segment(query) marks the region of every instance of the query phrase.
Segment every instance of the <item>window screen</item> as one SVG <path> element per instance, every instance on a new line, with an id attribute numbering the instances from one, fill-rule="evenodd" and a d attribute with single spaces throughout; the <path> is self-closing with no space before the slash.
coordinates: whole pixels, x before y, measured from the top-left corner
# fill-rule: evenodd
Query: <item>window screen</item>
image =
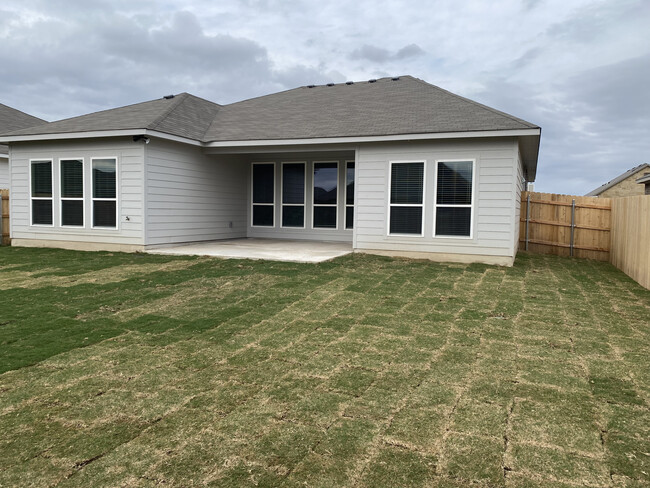
<path id="1" fill-rule="evenodd" d="M 112 158 L 92 159 L 92 191 L 93 207 L 92 211 L 93 219 L 92 223 L 93 227 L 114 228 L 117 226 L 117 180 L 116 175 L 117 165 L 117 161 Z"/>
<path id="2" fill-rule="evenodd" d="M 83 209 L 84 205 L 83 198 L 83 160 L 61 160 L 60 165 L 61 195 L 61 225 L 66 226 L 83 226 Z"/>
<path id="3" fill-rule="evenodd" d="M 282 166 L 282 227 L 304 227 L 305 182 L 305 163 L 284 163 Z"/>
<path id="4" fill-rule="evenodd" d="M 52 180 L 52 160 L 45 160 L 43 161 L 31 161 L 31 201 L 32 225 L 53 225 Z"/>
<path id="5" fill-rule="evenodd" d="M 438 162 L 437 168 L 436 195 L 436 215 L 435 236 L 452 236 L 467 237 L 471 236 L 472 205 L 473 161 L 455 161 L 453 162 Z"/>
<path id="6" fill-rule="evenodd" d="M 313 228 L 337 228 L 338 182 L 338 163 L 334 162 L 323 162 L 321 163 L 314 163 L 313 186 Z"/>
<path id="7" fill-rule="evenodd" d="M 272 163 L 257 163 L 252 165 L 252 225 L 270 227 L 274 226 L 275 192 L 275 165 Z"/>
<path id="8" fill-rule="evenodd" d="M 389 229 L 389 234 L 407 234 L 422 235 L 423 208 L 424 162 L 407 162 L 405 163 L 391 163 L 391 183 Z"/>

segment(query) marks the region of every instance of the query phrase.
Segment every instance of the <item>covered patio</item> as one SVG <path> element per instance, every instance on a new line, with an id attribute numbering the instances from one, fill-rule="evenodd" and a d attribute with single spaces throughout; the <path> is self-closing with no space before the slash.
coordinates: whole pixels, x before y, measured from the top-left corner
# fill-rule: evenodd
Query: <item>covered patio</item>
<path id="1" fill-rule="evenodd" d="M 154 254 L 185 255 L 197 255 L 236 259 L 259 259 L 290 262 L 315 263 L 327 261 L 353 252 L 351 243 L 259 238 L 242 238 L 223 240 L 209 241 L 185 244 L 149 250 L 148 252 Z"/>

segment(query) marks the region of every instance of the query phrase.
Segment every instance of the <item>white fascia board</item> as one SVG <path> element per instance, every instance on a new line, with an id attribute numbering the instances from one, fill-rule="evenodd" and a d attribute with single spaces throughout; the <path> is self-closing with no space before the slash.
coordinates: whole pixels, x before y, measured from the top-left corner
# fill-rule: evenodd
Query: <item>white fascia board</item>
<path id="1" fill-rule="evenodd" d="M 203 145 L 208 148 L 233 147 L 264 146 L 301 145 L 328 144 L 355 144 L 369 142 L 380 142 L 403 141 L 458 138 L 497 137 L 511 137 L 540 135 L 540 129 L 504 130 L 433 133 L 391 135 L 379 136 L 341 137 L 297 139 L 267 140 L 218 141 L 206 143 Z"/>
<path id="2" fill-rule="evenodd" d="M 1 143 L 38 141 L 47 140 L 81 139 L 94 138 L 119 137 L 140 135 L 160 138 L 198 146 L 203 146 L 201 142 L 191 139 L 168 134 L 154 130 L 140 129 L 126 129 L 122 130 L 96 131 L 81 132 L 44 134 L 28 135 L 6 136 L 0 138 Z"/>

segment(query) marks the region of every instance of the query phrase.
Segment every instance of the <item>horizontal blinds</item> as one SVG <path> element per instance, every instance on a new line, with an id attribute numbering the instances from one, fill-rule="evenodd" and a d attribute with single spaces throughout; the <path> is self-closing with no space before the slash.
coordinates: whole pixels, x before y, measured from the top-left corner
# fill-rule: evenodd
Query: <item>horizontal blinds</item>
<path id="1" fill-rule="evenodd" d="M 439 162 L 437 172 L 437 204 L 462 205 L 470 205 L 472 200 L 472 161 L 458 161 L 456 162 Z"/>
<path id="2" fill-rule="evenodd" d="M 83 198 L 83 162 L 80 160 L 61 160 L 61 198 Z"/>
<path id="3" fill-rule="evenodd" d="M 274 164 L 254 164 L 252 169 L 253 173 L 253 187 L 252 191 L 253 203 L 265 203 L 270 204 L 274 203 Z"/>
<path id="4" fill-rule="evenodd" d="M 33 161 L 31 164 L 31 179 L 32 197 L 48 198 L 52 196 L 52 161 Z"/>
<path id="5" fill-rule="evenodd" d="M 305 163 L 291 163 L 282 165 L 282 202 L 285 204 L 304 204 L 305 186 Z"/>
<path id="6" fill-rule="evenodd" d="M 391 204 L 422 204 L 423 198 L 424 163 L 420 162 L 412 163 L 393 163 L 391 170 Z"/>
<path id="7" fill-rule="evenodd" d="M 95 159 L 92 164 L 93 172 L 93 198 L 108 198 L 106 199 L 116 198 L 116 163 L 115 159 Z"/>

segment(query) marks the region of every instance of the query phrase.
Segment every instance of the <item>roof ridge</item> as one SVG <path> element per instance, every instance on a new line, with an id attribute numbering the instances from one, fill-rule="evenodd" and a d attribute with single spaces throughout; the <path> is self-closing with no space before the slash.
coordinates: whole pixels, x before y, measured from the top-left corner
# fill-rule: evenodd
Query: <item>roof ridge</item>
<path id="1" fill-rule="evenodd" d="M 596 196 L 607 190 L 613 186 L 625 180 L 636 173 L 640 171 L 646 167 L 650 168 L 650 163 L 642 163 L 630 169 L 625 171 L 586 194 L 585 196 Z"/>
<path id="2" fill-rule="evenodd" d="M 525 124 L 530 128 L 538 128 L 540 127 L 527 121 L 523 119 L 519 118 L 507 113 L 480 103 L 447 90 L 410 75 L 405 75 L 405 77 L 411 78 L 417 82 L 435 88 L 448 94 L 454 97 L 462 100 L 479 107 L 487 110 L 491 112 L 508 118 L 514 121 Z"/>
<path id="3" fill-rule="evenodd" d="M 187 92 L 183 92 L 177 95 L 174 95 L 172 99 L 174 100 L 167 109 L 162 112 L 153 122 L 148 125 L 147 129 L 154 129 L 161 124 L 164 119 L 168 116 L 186 100 L 189 94 Z"/>

